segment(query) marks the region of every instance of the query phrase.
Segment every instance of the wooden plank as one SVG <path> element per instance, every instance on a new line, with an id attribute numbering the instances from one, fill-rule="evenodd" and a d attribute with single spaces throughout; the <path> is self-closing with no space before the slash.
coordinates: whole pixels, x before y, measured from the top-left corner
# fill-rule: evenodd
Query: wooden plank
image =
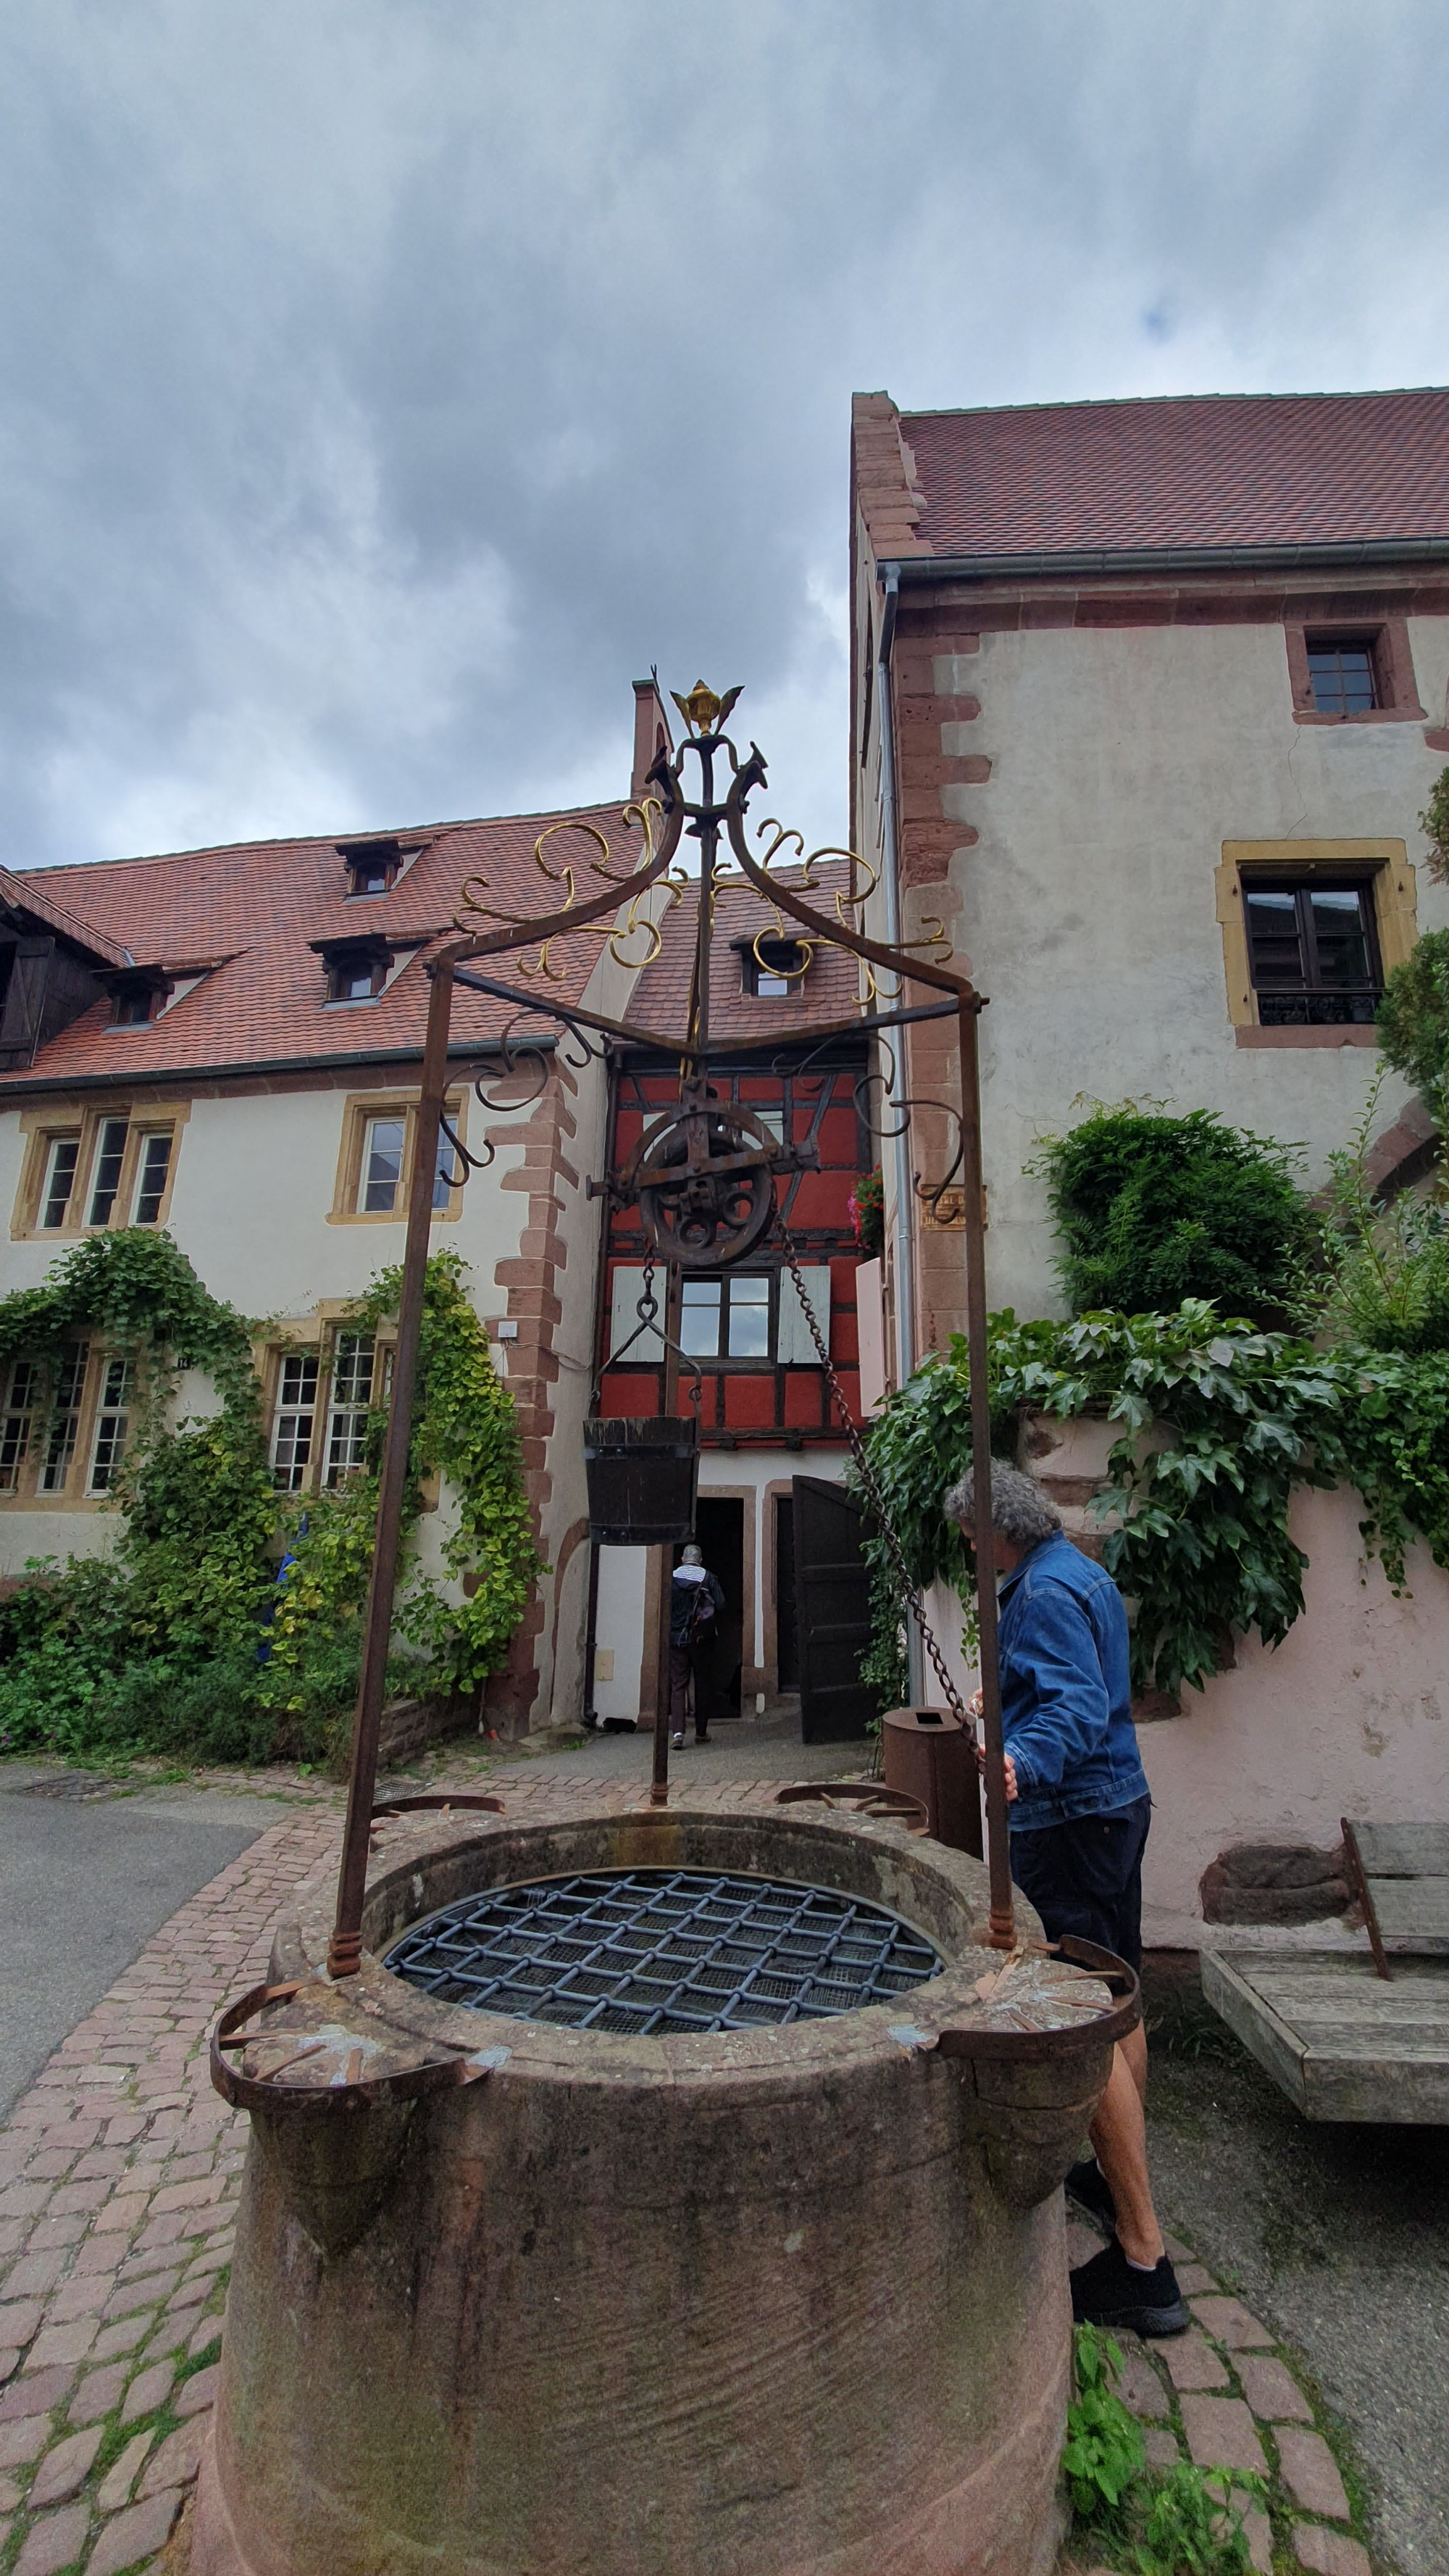
<path id="1" fill-rule="evenodd" d="M 1449 1878 L 1422 1877 L 1418 1878 L 1386 1877 L 1370 1874 L 1367 1881 L 1384 1947 L 1393 1954 L 1404 1951 L 1442 1955 L 1449 1951 Z"/>
<path id="2" fill-rule="evenodd" d="M 1203 1952 L 1201 1966 L 1204 1995 L 1305 2116 L 1319 2120 L 1449 2125 L 1449 1970 L 1428 1957 L 1403 1960 L 1389 1985 L 1378 1978 L 1373 1962 L 1360 1953 Z"/>
<path id="3" fill-rule="evenodd" d="M 1366 1874 L 1375 1877 L 1449 1877 L 1449 1824 L 1414 1822 L 1387 1824 L 1352 1820 L 1352 1827 Z"/>
<path id="4" fill-rule="evenodd" d="M 1300 2111 L 1306 2112 L 1307 2096 L 1303 2065 L 1306 2050 L 1292 2029 L 1250 1983 L 1239 1962 L 1220 1951 L 1204 1950 L 1200 1955 L 1200 1975 L 1205 1998 Z"/>

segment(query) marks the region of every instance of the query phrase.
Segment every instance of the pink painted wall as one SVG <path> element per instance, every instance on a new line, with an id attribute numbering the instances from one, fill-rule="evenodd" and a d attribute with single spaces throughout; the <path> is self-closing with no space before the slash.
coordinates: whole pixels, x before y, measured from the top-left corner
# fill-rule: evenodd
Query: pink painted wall
<path id="1" fill-rule="evenodd" d="M 1198 1946 L 1203 1940 L 1244 1942 L 1243 1928 L 1203 1925 L 1197 1885 L 1207 1864 L 1230 1842 L 1285 1838 L 1332 1845 L 1344 1814 L 1380 1819 L 1449 1818 L 1449 1580 L 1421 1546 L 1410 1551 L 1408 1595 L 1395 1600 L 1378 1563 L 1366 1560 L 1358 1530 L 1362 1501 L 1350 1488 L 1326 1493 L 1303 1489 L 1293 1499 L 1289 1528 L 1308 1557 L 1304 1615 L 1275 1652 L 1251 1638 L 1237 1638 L 1237 1666 L 1184 1698 L 1182 1714 L 1140 1725 L 1139 1741 L 1154 1800 L 1154 1819 L 1144 1870 L 1144 1932 L 1149 1947 Z M 1031 1459 L 1075 1536 L 1088 1515 L 1066 1498 L 1067 1481 L 1098 1471 L 1105 1425 L 1051 1425 L 1054 1454 Z M 956 1597 L 937 1584 L 928 1597 L 928 1615 L 961 1682 L 976 1685 L 959 1652 L 961 1613 Z M 1344 1937 L 1330 1921 L 1295 1933 L 1253 1931 L 1252 1939 L 1324 1946 Z"/>

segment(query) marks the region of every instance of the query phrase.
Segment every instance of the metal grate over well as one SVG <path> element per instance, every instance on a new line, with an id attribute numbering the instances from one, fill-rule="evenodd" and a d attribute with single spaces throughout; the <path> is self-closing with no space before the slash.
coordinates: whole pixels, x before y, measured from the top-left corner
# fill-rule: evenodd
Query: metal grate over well
<path id="1" fill-rule="evenodd" d="M 879 1906 L 811 1885 L 689 1870 L 600 1871 L 489 1891 L 458 1901 L 412 1926 L 387 1956 L 390 1970 L 442 2000 L 540 2022 L 619 2033 L 703 2032 L 775 2025 L 838 2014 L 892 1998 L 934 1976 L 944 1963 L 926 1938 Z"/>

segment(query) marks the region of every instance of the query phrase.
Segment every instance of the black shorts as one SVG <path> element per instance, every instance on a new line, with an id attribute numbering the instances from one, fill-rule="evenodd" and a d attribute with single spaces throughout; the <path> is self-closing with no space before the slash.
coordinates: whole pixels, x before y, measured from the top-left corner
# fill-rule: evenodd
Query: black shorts
<path id="1" fill-rule="evenodd" d="M 1141 1863 L 1151 1817 L 1151 1797 L 1145 1794 L 1128 1807 L 1109 1813 L 1094 1813 L 1041 1829 L 1014 1831 L 1011 1836 L 1012 1879 L 1039 1913 L 1049 1939 L 1075 1935 L 1110 1950 L 1137 1971 L 1141 1963 Z"/>

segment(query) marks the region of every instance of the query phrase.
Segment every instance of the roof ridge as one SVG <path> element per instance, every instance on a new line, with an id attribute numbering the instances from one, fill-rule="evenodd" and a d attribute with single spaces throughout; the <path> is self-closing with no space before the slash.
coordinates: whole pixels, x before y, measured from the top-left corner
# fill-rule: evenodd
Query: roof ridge
<path id="1" fill-rule="evenodd" d="M 170 865 L 184 859 L 244 852 L 262 853 L 291 848 L 299 850 L 336 849 L 343 841 L 383 840 L 426 833 L 433 836 L 497 824 L 564 821 L 603 813 L 618 805 L 620 812 L 631 800 L 627 797 L 599 799 L 574 808 L 537 810 L 514 814 L 467 817 L 431 823 L 384 826 L 332 833 L 275 835 L 267 839 L 191 846 L 180 850 L 55 863 L 29 868 L 6 866 L 6 873 L 20 881 L 66 874 L 77 877 L 99 868 L 129 868 Z"/>
<path id="2" fill-rule="evenodd" d="M 1427 393 L 1449 393 L 1449 383 L 1411 386 L 1304 390 L 1277 392 L 1263 390 L 1078 397 L 1031 403 L 943 406 L 899 410 L 901 420 L 977 418 L 1057 411 L 1159 406 L 1178 404 L 1345 402 L 1396 399 Z"/>

